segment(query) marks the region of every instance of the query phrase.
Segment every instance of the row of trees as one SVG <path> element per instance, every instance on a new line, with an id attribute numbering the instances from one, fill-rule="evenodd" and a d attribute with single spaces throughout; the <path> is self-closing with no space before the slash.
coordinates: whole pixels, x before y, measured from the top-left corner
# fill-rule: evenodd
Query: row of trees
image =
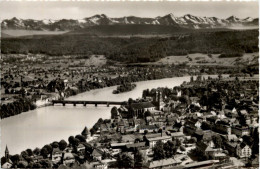
<path id="1" fill-rule="evenodd" d="M 9 103 L 1 105 L 0 109 L 0 113 L 1 119 L 12 116 L 19 114 L 23 112 L 28 112 L 26 111 L 32 110 L 36 108 L 36 106 L 33 101 L 34 100 L 24 97 L 19 97 L 18 99 L 11 103 Z"/>
<path id="2" fill-rule="evenodd" d="M 26 149 L 26 150 L 21 152 L 20 154 L 10 155 L 10 159 L 13 163 L 12 169 L 13 168 L 17 167 L 20 168 L 51 168 L 52 164 L 51 160 L 47 158 L 52 152 L 53 148 L 59 148 L 60 150 L 64 150 L 67 146 L 67 142 L 64 140 L 59 141 L 61 142 L 56 142 L 56 141 L 50 144 L 48 144 L 44 146 L 40 149 L 38 148 L 33 149 L 35 150 L 30 149 Z M 44 158 L 39 160 L 38 162 L 34 162 L 33 156 L 41 156 Z M 6 157 L 2 157 L 1 160 L 1 164 L 3 164 L 7 161 Z"/>
<path id="3" fill-rule="evenodd" d="M 86 140 L 85 136 L 81 135 L 76 135 L 75 137 L 71 135 L 68 139 L 68 143 L 64 140 L 60 140 L 59 142 L 55 141 L 50 144 L 48 144 L 44 145 L 41 149 L 39 148 L 35 148 L 34 150 L 30 149 L 27 149 L 19 154 L 11 155 L 9 155 L 9 159 L 13 162 L 13 168 L 17 167 L 20 168 L 47 168 L 56 167 L 52 165 L 52 161 L 48 158 L 52 156 L 53 149 L 57 148 L 63 151 L 68 147 L 72 147 L 72 152 L 76 154 L 75 155 L 76 160 L 80 160 L 81 159 L 77 158 L 79 154 L 81 154 L 82 153 L 77 151 L 77 146 L 81 143 L 85 145 L 87 150 L 91 147 L 87 147 Z M 4 164 L 7 160 L 5 156 L 1 158 L 1 164 Z M 39 159 L 36 163 L 34 159 L 36 155 L 36 158 L 41 156 L 44 158 L 39 158 Z M 59 164 L 58 165 L 56 165 L 57 168 Z"/>

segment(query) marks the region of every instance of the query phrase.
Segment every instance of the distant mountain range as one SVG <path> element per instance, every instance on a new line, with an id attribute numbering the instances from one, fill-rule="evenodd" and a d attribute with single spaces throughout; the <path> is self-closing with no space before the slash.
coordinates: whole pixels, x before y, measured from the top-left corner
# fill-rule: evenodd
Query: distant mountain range
<path id="1" fill-rule="evenodd" d="M 27 19 L 19 19 L 15 17 L 11 19 L 6 19 L 2 21 L 1 26 L 2 29 L 9 29 L 32 30 L 38 30 L 61 31 L 68 31 L 77 30 L 88 27 L 92 26 L 103 25 L 168 25 L 178 27 L 198 29 L 205 28 L 226 28 L 235 27 L 242 26 L 240 27 L 247 26 L 245 27 L 252 26 L 259 26 L 259 18 L 253 18 L 249 17 L 242 19 L 235 16 L 231 16 L 226 19 L 220 19 L 216 17 L 200 17 L 188 14 L 181 17 L 177 17 L 172 14 L 169 14 L 162 17 L 151 18 L 147 18 L 131 16 L 118 18 L 111 18 L 103 14 L 100 15 L 96 15 L 79 20 L 71 19 L 52 20 L 50 19 L 39 20 Z"/>

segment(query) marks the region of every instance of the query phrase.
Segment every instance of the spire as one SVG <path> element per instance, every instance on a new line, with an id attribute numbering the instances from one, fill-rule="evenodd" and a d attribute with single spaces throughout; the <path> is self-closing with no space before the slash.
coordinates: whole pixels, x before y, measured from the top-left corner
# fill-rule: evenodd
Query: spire
<path id="1" fill-rule="evenodd" d="M 5 154 L 6 162 L 9 162 L 9 151 L 7 146 L 6 144 Z"/>
<path id="2" fill-rule="evenodd" d="M 5 153 L 9 153 L 9 151 L 7 145 L 6 146 Z"/>

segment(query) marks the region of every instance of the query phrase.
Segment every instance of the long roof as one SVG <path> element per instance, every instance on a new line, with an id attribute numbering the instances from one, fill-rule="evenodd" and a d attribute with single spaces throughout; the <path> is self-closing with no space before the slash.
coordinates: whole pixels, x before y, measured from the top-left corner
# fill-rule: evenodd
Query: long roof
<path id="1" fill-rule="evenodd" d="M 132 103 L 132 105 L 131 105 L 133 109 L 141 109 L 155 107 L 151 102 L 142 102 L 138 103 Z"/>
<path id="2" fill-rule="evenodd" d="M 179 162 L 172 158 L 167 158 L 169 159 L 165 159 L 153 161 L 150 163 L 149 168 L 153 168 L 166 166 L 176 164 L 180 163 Z"/>

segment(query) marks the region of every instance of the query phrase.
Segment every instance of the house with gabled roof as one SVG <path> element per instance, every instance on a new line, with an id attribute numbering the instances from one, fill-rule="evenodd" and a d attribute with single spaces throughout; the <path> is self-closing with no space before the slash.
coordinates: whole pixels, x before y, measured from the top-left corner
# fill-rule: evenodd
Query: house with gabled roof
<path id="1" fill-rule="evenodd" d="M 99 149 L 95 148 L 94 148 L 91 154 L 91 156 L 94 157 L 92 158 L 97 160 L 100 161 L 102 160 L 102 155 L 105 153 Z"/>
<path id="2" fill-rule="evenodd" d="M 67 167 L 68 166 L 74 163 L 75 162 L 75 158 L 73 153 L 67 152 L 65 154 L 64 152 L 63 161 L 63 165 L 64 163 Z"/>
<path id="3" fill-rule="evenodd" d="M 240 143 L 242 144 L 237 145 L 236 152 L 237 150 L 237 156 L 240 158 L 248 158 L 252 155 L 252 151 L 251 147 L 244 142 Z"/>
<path id="4" fill-rule="evenodd" d="M 63 151 L 62 151 L 58 148 L 53 148 L 51 156 L 51 159 L 53 163 L 57 163 L 61 161 Z"/>

